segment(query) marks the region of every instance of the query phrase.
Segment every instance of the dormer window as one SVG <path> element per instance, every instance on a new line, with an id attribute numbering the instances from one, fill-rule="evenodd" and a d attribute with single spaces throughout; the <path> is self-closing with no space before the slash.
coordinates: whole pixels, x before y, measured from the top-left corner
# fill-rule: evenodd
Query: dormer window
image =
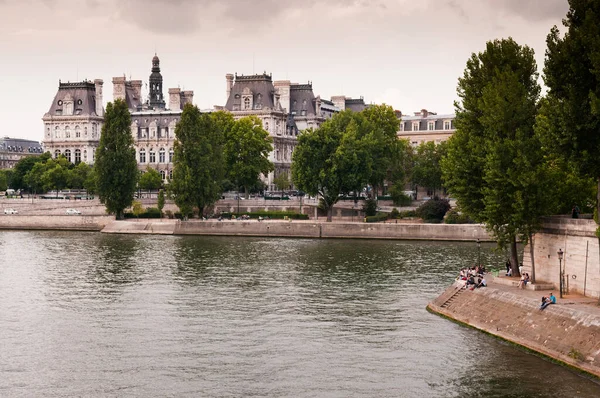
<path id="1" fill-rule="evenodd" d="M 244 100 L 244 110 L 248 110 L 251 109 L 251 101 L 249 97 L 245 97 Z"/>
<path id="2" fill-rule="evenodd" d="M 445 121 L 444 122 L 444 130 L 450 130 L 451 128 L 451 121 L 447 120 Z"/>
<path id="3" fill-rule="evenodd" d="M 404 131 L 404 123 L 402 122 L 400 122 L 399 129 L 399 131 Z"/>
<path id="4" fill-rule="evenodd" d="M 428 130 L 431 131 L 435 130 L 435 122 L 433 121 L 429 121 L 428 124 Z"/>
<path id="5" fill-rule="evenodd" d="M 412 125 L 412 131 L 419 131 L 419 124 L 421 123 L 417 122 L 413 122 Z"/>

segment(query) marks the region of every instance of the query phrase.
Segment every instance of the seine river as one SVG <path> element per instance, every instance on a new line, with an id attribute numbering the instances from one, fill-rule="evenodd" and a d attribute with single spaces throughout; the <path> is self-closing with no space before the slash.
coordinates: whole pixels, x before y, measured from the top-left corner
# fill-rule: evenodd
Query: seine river
<path id="1" fill-rule="evenodd" d="M 460 267 L 474 263 L 478 254 L 475 244 L 379 241 L 104 235 L 99 233 L 45 232 L 0 232 L 0 397 L 600 397 L 600 385 L 563 368 L 483 334 L 428 313 L 424 307 L 452 281 Z M 502 256 L 485 245 L 480 253 L 486 263 L 503 263 Z"/>

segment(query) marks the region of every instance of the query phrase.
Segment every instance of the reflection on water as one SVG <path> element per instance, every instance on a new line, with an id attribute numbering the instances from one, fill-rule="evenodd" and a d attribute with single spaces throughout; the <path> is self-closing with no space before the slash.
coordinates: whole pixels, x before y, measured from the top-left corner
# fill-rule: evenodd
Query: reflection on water
<path id="1" fill-rule="evenodd" d="M 453 280 L 457 269 L 476 260 L 477 248 L 472 244 L 419 242 L 106 235 L 96 233 L 0 232 L 0 252 L 5 260 L 0 268 L 0 373 L 0 396 L 156 396 L 431 397 L 600 397 L 600 386 L 555 365 L 482 334 L 425 312 L 425 305 Z M 481 254 L 487 264 L 501 264 L 504 260 L 485 245 Z"/>

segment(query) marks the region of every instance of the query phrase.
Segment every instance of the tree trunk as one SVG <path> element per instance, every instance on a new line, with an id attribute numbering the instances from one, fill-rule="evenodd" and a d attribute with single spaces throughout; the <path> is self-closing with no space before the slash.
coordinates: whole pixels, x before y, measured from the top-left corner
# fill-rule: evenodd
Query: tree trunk
<path id="1" fill-rule="evenodd" d="M 511 261 L 512 275 L 514 276 L 518 276 L 519 274 L 518 269 L 519 263 L 518 258 L 517 247 L 516 236 L 512 236 L 510 245 L 511 251 L 511 258 L 510 263 Z"/>
<path id="2" fill-rule="evenodd" d="M 118 210 L 116 213 L 116 220 L 123 220 L 124 218 L 124 210 Z"/>
<path id="3" fill-rule="evenodd" d="M 531 283 L 535 283 L 535 270 L 534 251 L 533 234 L 530 234 L 529 237 L 530 254 L 531 262 L 531 272 L 530 279 Z"/>
<path id="4" fill-rule="evenodd" d="M 327 222 L 332 222 L 333 205 L 328 205 L 327 208 Z"/>

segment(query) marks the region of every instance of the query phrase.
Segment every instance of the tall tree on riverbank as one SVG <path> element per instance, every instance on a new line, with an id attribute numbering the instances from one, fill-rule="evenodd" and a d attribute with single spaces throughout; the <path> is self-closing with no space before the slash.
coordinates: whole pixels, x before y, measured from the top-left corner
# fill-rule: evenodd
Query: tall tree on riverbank
<path id="1" fill-rule="evenodd" d="M 596 179 L 598 187 L 596 205 L 600 212 L 600 136 L 600 0 L 569 0 L 570 8 L 563 23 L 567 30 L 564 36 L 560 36 L 559 29 L 555 26 L 548 35 L 544 79 L 549 89 L 548 98 L 549 105 L 559 117 L 559 123 L 546 129 L 544 136 L 547 147 L 560 156 L 564 156 L 585 175 Z"/>
<path id="2" fill-rule="evenodd" d="M 221 188 L 225 172 L 222 146 L 223 142 L 223 132 L 212 116 L 208 114 L 201 114 L 197 106 L 186 104 L 175 131 L 176 139 L 174 146 L 174 165 L 173 178 L 168 187 L 169 191 L 180 210 L 186 220 L 192 212 L 194 207 L 198 208 L 200 216 L 204 213 L 205 208 L 212 205 L 219 199 L 222 192 Z"/>
<path id="3" fill-rule="evenodd" d="M 106 207 L 109 213 L 115 214 L 118 221 L 124 218 L 124 209 L 132 205 L 138 177 L 137 164 L 133 139 L 131 132 L 131 117 L 126 102 L 118 98 L 112 103 L 108 103 L 105 114 L 99 145 L 96 151 L 95 163 L 96 187 L 100 200 Z"/>
<path id="4" fill-rule="evenodd" d="M 243 187 L 247 199 L 251 187 L 255 186 L 259 183 L 261 174 L 266 176 L 269 172 L 274 170 L 274 165 L 269 159 L 269 155 L 273 149 L 272 140 L 268 132 L 264 130 L 261 120 L 255 116 L 247 116 L 234 122 L 226 133 L 225 139 L 224 152 L 227 168 L 227 178 L 236 185 L 238 189 Z"/>
<path id="5" fill-rule="evenodd" d="M 412 172 L 413 184 L 424 187 L 433 192 L 433 196 L 436 196 L 437 192 L 442 189 L 442 178 L 441 159 L 447 154 L 447 141 L 437 144 L 431 141 L 420 144 L 416 149 L 414 157 L 414 163 Z"/>
<path id="6" fill-rule="evenodd" d="M 484 52 L 472 55 L 468 61 L 463 77 L 459 79 L 458 90 L 460 101 L 455 104 L 457 132 L 448 140 L 448 155 L 442 159 L 442 168 L 446 187 L 457 200 L 462 210 L 474 220 L 484 223 L 501 247 L 509 246 L 514 275 L 518 274 L 517 239 L 526 243 L 539 225 L 539 216 L 546 214 L 547 204 L 544 198 L 547 178 L 543 167 L 539 141 L 534 133 L 534 125 L 540 88 L 537 82 L 538 75 L 533 50 L 526 46 L 521 46 L 510 38 L 488 42 Z"/>

